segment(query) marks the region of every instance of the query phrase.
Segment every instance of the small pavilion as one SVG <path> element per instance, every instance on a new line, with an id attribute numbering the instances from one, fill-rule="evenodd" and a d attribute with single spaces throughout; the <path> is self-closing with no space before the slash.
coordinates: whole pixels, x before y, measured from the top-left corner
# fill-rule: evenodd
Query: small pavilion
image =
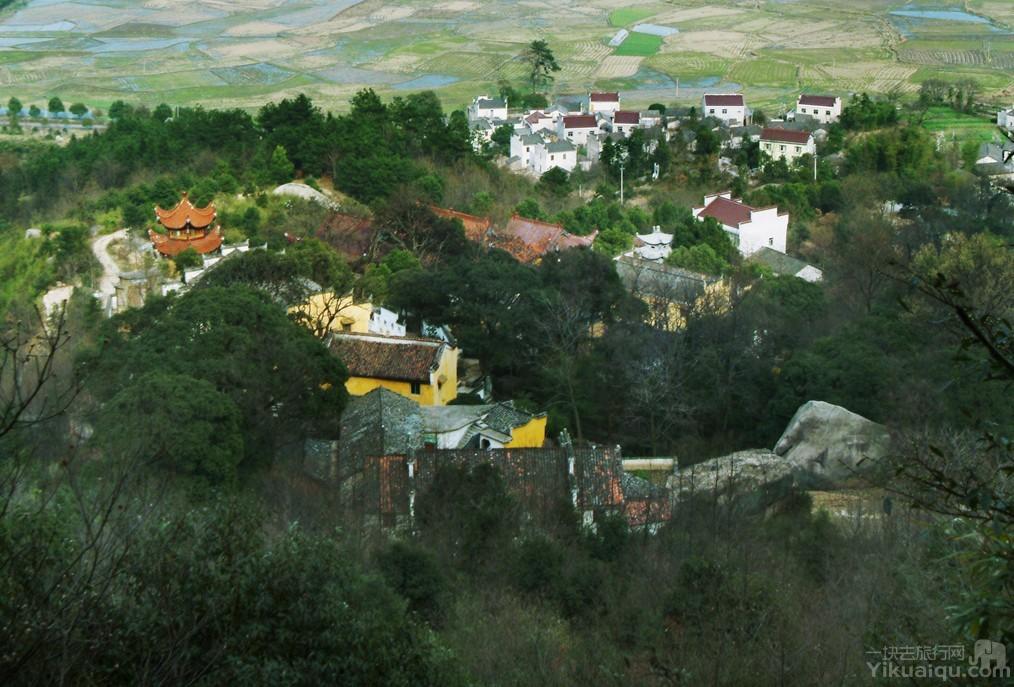
<path id="1" fill-rule="evenodd" d="M 221 228 L 217 225 L 212 226 L 217 216 L 217 212 L 213 204 L 200 208 L 195 207 L 184 192 L 178 204 L 170 210 L 165 210 L 155 205 L 156 220 L 163 228 L 165 233 L 149 230 L 149 236 L 156 251 L 164 257 L 174 257 L 191 247 L 199 254 L 208 254 L 219 250 L 222 244 Z"/>

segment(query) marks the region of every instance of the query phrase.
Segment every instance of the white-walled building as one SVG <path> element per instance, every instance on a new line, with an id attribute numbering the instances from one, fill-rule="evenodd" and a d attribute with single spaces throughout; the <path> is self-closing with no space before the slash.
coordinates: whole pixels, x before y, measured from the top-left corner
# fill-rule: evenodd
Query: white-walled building
<path id="1" fill-rule="evenodd" d="M 541 111 L 533 111 L 526 114 L 522 119 L 522 123 L 533 133 L 548 132 L 555 133 L 561 115 L 555 112 L 549 113 Z"/>
<path id="2" fill-rule="evenodd" d="M 730 236 L 742 255 L 747 256 L 752 255 L 764 246 L 785 254 L 789 214 L 779 214 L 777 207 L 763 208 L 753 208 L 731 197 L 730 191 L 705 196 L 703 206 L 693 208 L 692 213 L 697 219 L 702 221 L 709 216 L 716 219 Z"/>
<path id="3" fill-rule="evenodd" d="M 823 275 L 822 270 L 799 259 L 763 246 L 751 256 L 751 260 L 768 268 L 776 275 L 793 276 L 811 283 L 817 283 L 822 281 Z"/>
<path id="4" fill-rule="evenodd" d="M 506 120 L 508 116 L 508 111 L 507 100 L 500 98 L 490 98 L 489 96 L 483 95 L 475 98 L 469 107 L 467 112 L 468 120 L 473 121 L 482 118 L 493 120 Z"/>
<path id="5" fill-rule="evenodd" d="M 519 158 L 521 167 L 526 168 L 530 168 L 532 163 L 532 159 L 537 149 L 545 145 L 544 139 L 538 134 L 521 134 L 516 132 L 511 136 L 510 149 L 510 158 Z"/>
<path id="6" fill-rule="evenodd" d="M 594 134 L 599 132 L 599 122 L 595 115 L 586 114 L 584 115 L 568 115 L 561 118 L 558 127 L 557 134 L 561 140 L 566 140 L 577 146 L 586 145 L 589 135 Z"/>
<path id="7" fill-rule="evenodd" d="M 809 132 L 769 127 L 763 129 L 760 135 L 760 150 L 774 159 L 784 159 L 790 164 L 800 157 L 807 154 L 812 155 L 816 154 L 816 146 L 813 135 Z"/>
<path id="8" fill-rule="evenodd" d="M 611 114 L 620 109 L 620 96 L 618 92 L 594 92 L 589 94 L 588 107 L 589 114 Z"/>
<path id="9" fill-rule="evenodd" d="M 368 325 L 368 332 L 390 336 L 406 336 L 406 328 L 405 324 L 399 322 L 399 315 L 395 312 L 380 306 L 373 306 Z"/>
<path id="10" fill-rule="evenodd" d="M 540 176 L 554 167 L 558 167 L 568 172 L 573 171 L 577 165 L 577 148 L 568 141 L 558 141 L 536 146 L 532 153 L 531 168 L 534 173 Z"/>
<path id="11" fill-rule="evenodd" d="M 702 101 L 702 117 L 712 117 L 724 121 L 730 126 L 742 126 L 749 123 L 753 113 L 746 105 L 744 96 L 740 94 L 704 94 Z"/>
<path id="12" fill-rule="evenodd" d="M 803 95 L 798 96 L 795 114 L 800 115 L 806 115 L 822 123 L 827 124 L 838 122 L 842 112 L 842 101 L 840 97 L 834 96 Z"/>
<path id="13" fill-rule="evenodd" d="M 619 110 L 613 113 L 612 124 L 613 131 L 622 135 L 625 137 L 630 135 L 633 131 L 641 126 L 641 117 L 639 112 L 635 111 L 625 111 Z"/>
<path id="14" fill-rule="evenodd" d="M 998 126 L 1014 133 L 1014 105 L 1010 109 L 998 111 L 996 121 Z"/>

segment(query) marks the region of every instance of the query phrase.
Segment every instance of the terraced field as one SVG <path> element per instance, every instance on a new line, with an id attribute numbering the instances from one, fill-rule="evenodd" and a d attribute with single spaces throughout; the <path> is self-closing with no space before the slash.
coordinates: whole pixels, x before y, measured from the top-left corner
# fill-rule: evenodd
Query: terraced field
<path id="1" fill-rule="evenodd" d="M 954 0 L 766 0 L 442 0 L 76 0 L 26 0 L 0 14 L 0 102 L 15 94 L 25 103 L 41 103 L 54 94 L 102 108 L 120 97 L 153 105 L 161 101 L 256 108 L 267 99 L 304 91 L 330 108 L 341 109 L 357 89 L 370 86 L 386 96 L 417 88 L 434 88 L 448 105 L 462 106 L 476 94 L 493 92 L 501 78 L 522 84 L 527 70 L 519 57 L 527 43 L 536 38 L 548 40 L 562 64 L 554 87 L 561 93 L 582 93 L 594 88 L 618 88 L 632 106 L 661 101 L 693 102 L 707 89 L 743 89 L 755 106 L 782 105 L 802 89 L 847 93 L 860 90 L 913 92 L 924 79 L 972 77 L 1000 103 L 1014 100 L 1014 3 L 1009 0 L 967 0 L 968 12 L 956 10 Z M 675 30 L 668 36 L 632 31 L 640 23 Z M 607 44 L 621 27 L 632 33 L 616 48 Z"/>

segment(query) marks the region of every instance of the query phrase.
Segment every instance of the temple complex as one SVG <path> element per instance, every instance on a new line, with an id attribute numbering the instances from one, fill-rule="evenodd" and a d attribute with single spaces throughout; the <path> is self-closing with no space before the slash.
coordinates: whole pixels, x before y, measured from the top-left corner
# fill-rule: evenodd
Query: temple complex
<path id="1" fill-rule="evenodd" d="M 210 204 L 203 208 L 197 208 L 189 200 L 185 191 L 180 201 L 173 209 L 167 211 L 155 205 L 156 219 L 164 229 L 164 233 L 149 230 L 149 236 L 156 251 L 165 257 L 173 257 L 190 248 L 201 254 L 207 254 L 218 250 L 222 243 L 221 228 L 217 225 L 212 227 L 217 215 L 214 205 Z"/>

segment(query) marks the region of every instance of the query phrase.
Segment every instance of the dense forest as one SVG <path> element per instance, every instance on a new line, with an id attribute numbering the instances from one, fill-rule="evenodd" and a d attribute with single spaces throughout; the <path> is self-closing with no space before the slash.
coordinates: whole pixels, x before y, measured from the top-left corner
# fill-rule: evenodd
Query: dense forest
<path id="1" fill-rule="evenodd" d="M 304 95 L 265 105 L 259 112 L 113 105 L 107 130 L 59 144 L 11 136 L 0 141 L 0 226 L 3 322 L 0 412 L 0 673 L 6 684 L 475 684 L 508 685 L 873 684 L 862 654 L 870 648 L 1014 641 L 1014 562 L 1010 481 L 1014 206 L 1009 193 L 971 174 L 961 147 L 939 145 L 914 121 L 918 107 L 858 96 L 832 128 L 815 168 L 811 157 L 794 166 L 763 159 L 755 144 L 733 153 L 739 175 L 719 171 L 712 124 L 689 112 L 680 127 L 697 132 L 694 150 L 679 136 L 651 153 L 640 136 L 625 140 L 626 203 L 619 203 L 613 151 L 597 169 L 530 180 L 502 169 L 498 142 L 474 149 L 464 112 L 446 113 L 432 92 L 383 100 L 364 90 L 343 115 L 322 112 Z M 681 500 L 670 523 L 652 535 L 610 516 L 587 528 L 565 502 L 549 523 L 529 520 L 497 471 L 484 466 L 443 471 L 418 501 L 416 527 L 395 537 L 343 523 L 328 489 L 301 478 L 291 456 L 305 437 L 337 436 L 348 370 L 288 307 L 304 298 L 307 281 L 343 293 L 352 289 L 416 322 L 444 323 L 492 381 L 494 395 L 548 415 L 550 437 L 566 429 L 577 444 L 620 444 L 627 455 L 676 456 L 683 467 L 741 449 L 772 446 L 798 408 L 811 399 L 837 404 L 890 428 L 893 453 L 864 487 L 885 496 L 883 513 L 842 519 L 814 506 L 810 485 L 794 485 L 754 498 Z M 213 268 L 197 286 L 106 318 L 89 293 L 97 276 L 90 237 L 124 227 L 140 238 L 152 226 L 152 206 L 172 207 L 183 190 L 199 205 L 215 200 L 227 241 L 267 245 Z M 688 207 L 724 187 L 755 205 L 776 205 L 791 213 L 790 250 L 823 269 L 824 281 L 811 283 L 745 262 L 717 223 L 694 220 Z M 710 275 L 727 287 L 712 301 L 687 305 L 674 295 L 648 304 L 626 290 L 612 259 L 655 225 L 674 236 L 671 265 Z M 461 223 L 430 212 L 432 204 L 503 220 L 515 213 L 558 222 L 576 236 L 598 232 L 594 248 L 563 251 L 532 265 L 467 240 Z M 336 213 L 373 222 L 370 251 L 352 260 L 326 242 Z M 273 187 L 296 179 L 333 193 L 336 208 L 271 194 Z M 58 282 L 81 285 L 65 308 L 47 316 L 36 309 L 41 293 Z"/>

